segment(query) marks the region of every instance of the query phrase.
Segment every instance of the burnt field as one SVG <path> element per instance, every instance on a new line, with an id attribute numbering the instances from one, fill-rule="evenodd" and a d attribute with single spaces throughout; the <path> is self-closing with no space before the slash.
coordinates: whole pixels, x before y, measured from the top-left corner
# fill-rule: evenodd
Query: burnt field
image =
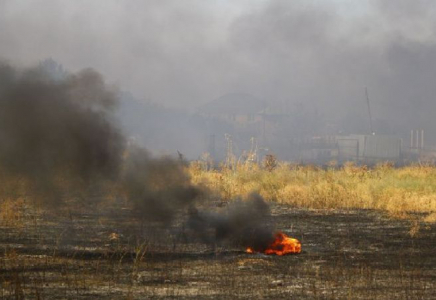
<path id="1" fill-rule="evenodd" d="M 181 224 L 166 229 L 132 220 L 130 210 L 104 211 L 97 213 L 74 212 L 40 215 L 27 215 L 20 226 L 1 227 L 0 238 L 1 251 L 0 264 L 1 297 L 6 299 L 35 298 L 68 298 L 72 299 L 95 298 L 117 299 L 122 298 L 203 298 L 297 298 L 400 299 L 436 299 L 436 224 L 421 223 L 418 216 L 416 221 L 393 219 L 382 213 L 371 210 L 302 210 L 283 205 L 273 205 L 271 218 L 277 229 L 302 241 L 302 254 L 282 256 L 271 256 L 245 253 L 245 249 L 221 244 L 206 245 L 200 241 L 192 239 Z"/>

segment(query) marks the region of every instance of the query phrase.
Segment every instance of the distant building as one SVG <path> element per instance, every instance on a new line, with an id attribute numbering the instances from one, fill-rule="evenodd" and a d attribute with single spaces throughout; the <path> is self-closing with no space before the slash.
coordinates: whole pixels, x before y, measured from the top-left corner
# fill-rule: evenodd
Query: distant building
<path id="1" fill-rule="evenodd" d="M 302 142 L 299 146 L 300 152 L 300 158 L 303 162 L 312 163 L 325 163 L 331 160 L 336 160 L 341 163 L 348 161 L 354 161 L 359 163 L 370 164 L 376 163 L 382 161 L 400 162 L 401 158 L 401 153 L 402 143 L 400 138 L 392 135 L 373 135 L 351 134 L 349 135 L 344 135 L 320 137 L 315 137 Z"/>
<path id="2" fill-rule="evenodd" d="M 389 135 L 351 135 L 347 136 L 339 136 L 336 138 L 338 147 L 338 158 L 341 160 L 356 160 L 368 162 L 384 160 L 387 161 L 396 161 L 400 159 L 401 153 L 401 139 L 395 136 Z"/>

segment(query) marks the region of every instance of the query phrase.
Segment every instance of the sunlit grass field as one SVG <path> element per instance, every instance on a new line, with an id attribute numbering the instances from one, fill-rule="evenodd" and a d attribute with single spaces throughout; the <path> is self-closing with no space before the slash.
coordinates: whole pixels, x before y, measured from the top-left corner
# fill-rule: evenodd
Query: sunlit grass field
<path id="1" fill-rule="evenodd" d="M 333 167 L 322 168 L 311 166 L 294 165 L 289 163 L 279 162 L 272 168 L 267 168 L 254 164 L 247 163 L 236 165 L 231 168 L 222 167 L 217 169 L 208 169 L 203 163 L 195 162 L 190 165 L 189 170 L 192 179 L 195 183 L 207 186 L 217 199 L 231 200 L 237 198 L 243 198 L 250 193 L 255 191 L 262 195 L 267 201 L 292 205 L 296 207 L 314 209 L 371 209 L 382 210 L 399 217 L 405 217 L 410 213 L 421 213 L 425 222 L 436 222 L 436 167 L 424 165 L 415 165 L 397 168 L 388 163 L 380 164 L 372 168 L 348 163 L 341 167 Z"/>
<path id="2" fill-rule="evenodd" d="M 299 165 L 283 162 L 278 162 L 267 168 L 264 164 L 246 163 L 235 164 L 231 168 L 224 166 L 213 168 L 203 162 L 195 161 L 187 165 L 186 170 L 190 177 L 193 184 L 205 187 L 207 191 L 205 197 L 218 201 L 231 201 L 239 198 L 243 199 L 253 192 L 259 193 L 266 201 L 289 205 L 300 208 L 315 209 L 372 209 L 384 211 L 395 217 L 406 218 L 411 214 L 420 215 L 420 220 L 431 223 L 436 221 L 436 167 L 428 165 L 414 165 L 397 168 L 388 163 L 380 164 L 374 167 L 360 166 L 348 163 L 341 167 L 333 166 L 324 168 L 307 165 Z M 16 223 L 20 218 L 20 213 L 23 203 L 38 204 L 38 197 L 25 179 L 2 176 L 2 183 L 0 187 L 0 223 L 4 225 Z M 80 184 L 73 184 L 59 177 L 59 181 L 54 184 L 57 189 L 61 190 L 64 198 L 63 205 L 71 199 L 78 199 L 82 202 L 90 202 L 87 196 L 89 192 L 80 188 Z M 103 201 L 98 205 L 109 206 L 115 204 L 114 199 L 118 198 L 116 187 L 99 184 L 99 188 Z"/>

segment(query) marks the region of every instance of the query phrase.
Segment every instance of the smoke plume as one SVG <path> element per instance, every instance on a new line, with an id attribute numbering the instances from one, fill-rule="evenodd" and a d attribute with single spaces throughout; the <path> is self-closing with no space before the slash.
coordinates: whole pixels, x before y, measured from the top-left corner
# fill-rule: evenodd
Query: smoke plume
<path id="1" fill-rule="evenodd" d="M 273 239 L 273 229 L 270 223 L 270 213 L 269 206 L 260 195 L 253 193 L 244 201 L 238 200 L 230 203 L 228 207 L 223 211 L 219 212 L 192 210 L 187 225 L 194 233 L 198 237 L 204 242 L 209 243 L 224 243 L 231 244 L 236 246 L 249 247 L 257 251 L 264 251 Z"/>
<path id="2" fill-rule="evenodd" d="M 70 181 L 88 183 L 95 179 L 112 179 L 118 172 L 124 147 L 124 138 L 119 130 L 112 124 L 110 113 L 116 102 L 116 92 L 105 85 L 101 76 L 90 68 L 60 80 L 54 80 L 41 69 L 36 68 L 19 71 L 3 63 L 0 67 L 0 162 L 2 172 L 28 180 L 37 191 L 44 191 L 46 199 L 58 189 L 54 183 L 65 177 Z"/>
<path id="3" fill-rule="evenodd" d="M 75 74 L 68 74 L 60 78 L 55 78 L 40 68 L 18 70 L 4 63 L 0 68 L 0 170 L 2 175 L 26 180 L 30 185 L 29 196 L 36 195 L 43 203 L 52 205 L 62 203 L 63 198 L 71 195 L 71 190 L 83 188 L 88 191 L 85 197 L 91 197 L 91 193 L 105 194 L 104 190 L 96 190 L 100 183 L 106 181 L 118 188 L 119 196 L 126 198 L 131 205 L 135 217 L 146 222 L 157 222 L 165 226 L 171 225 L 176 218 L 189 211 L 187 224 L 192 233 L 206 243 L 223 242 L 262 250 L 272 240 L 272 229 L 268 225 L 269 207 L 258 194 L 251 194 L 246 201 L 239 200 L 232 203 L 222 213 L 211 210 L 199 210 L 196 205 L 204 201 L 208 192 L 203 188 L 193 185 L 188 175 L 183 161 L 167 157 L 157 158 L 151 157 L 147 150 L 126 144 L 126 139 L 118 128 L 112 114 L 117 102 L 117 93 L 115 89 L 107 85 L 100 74 L 90 69 L 86 69 Z"/>
<path id="4" fill-rule="evenodd" d="M 122 186 L 129 200 L 133 203 L 136 216 L 141 220 L 150 221 L 156 221 L 165 224 L 170 224 L 177 214 L 189 207 L 192 207 L 199 199 L 202 193 L 201 189 L 192 185 L 189 177 L 184 170 L 184 165 L 179 161 L 167 157 L 161 158 L 151 158 L 146 149 L 136 148 L 132 148 L 129 152 L 122 178 Z"/>

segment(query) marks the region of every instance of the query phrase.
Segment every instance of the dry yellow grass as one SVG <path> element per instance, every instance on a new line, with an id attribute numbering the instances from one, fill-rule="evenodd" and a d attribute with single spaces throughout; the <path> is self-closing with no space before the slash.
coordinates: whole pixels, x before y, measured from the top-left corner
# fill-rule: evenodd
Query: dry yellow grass
<path id="1" fill-rule="evenodd" d="M 254 164 L 240 164 L 233 170 L 223 168 L 219 170 L 207 170 L 200 165 L 195 163 L 190 166 L 189 170 L 194 183 L 200 183 L 210 188 L 215 196 L 227 200 L 238 198 L 243 198 L 251 192 L 255 191 L 262 195 L 267 201 L 290 204 L 297 207 L 321 209 L 372 209 L 383 210 L 393 214 L 416 213 L 426 213 L 425 222 L 436 222 L 436 167 L 419 165 L 396 168 L 389 164 L 381 164 L 374 168 L 369 168 L 365 166 L 356 166 L 350 163 L 340 168 L 333 168 L 323 169 L 311 166 L 298 166 L 285 163 L 280 163 L 274 170 L 266 170 Z"/>
<path id="2" fill-rule="evenodd" d="M 193 183 L 207 187 L 212 192 L 211 197 L 227 201 L 239 198 L 246 198 L 252 191 L 257 192 L 268 201 L 287 204 L 297 207 L 313 209 L 374 209 L 386 211 L 391 215 L 402 217 L 411 213 L 422 213 L 422 220 L 431 223 L 436 222 L 436 167 L 418 165 L 396 168 L 389 164 L 381 164 L 374 168 L 349 164 L 340 168 L 332 167 L 324 169 L 312 166 L 303 166 L 280 162 L 272 168 L 268 168 L 252 163 L 238 163 L 231 169 L 224 166 L 218 169 L 212 169 L 210 165 L 202 162 L 192 162 L 187 169 Z M 4 225 L 19 221 L 24 201 L 28 204 L 38 204 L 33 187 L 25 179 L 8 177 L 0 172 L 0 178 L 3 183 L 0 187 L 0 222 Z M 57 182 L 52 185 L 61 191 L 60 195 L 64 198 L 63 204 L 89 202 L 88 196 L 89 191 L 80 189 L 80 184 L 70 182 L 59 175 Z M 97 188 L 102 194 L 99 198 L 107 198 L 103 205 L 115 206 L 119 199 L 119 192 L 116 185 L 103 182 Z"/>
<path id="3" fill-rule="evenodd" d="M 6 226 L 19 227 L 23 225 L 24 205 L 24 200 L 20 198 L 18 199 L 7 199 L 0 202 L 0 226 Z"/>

